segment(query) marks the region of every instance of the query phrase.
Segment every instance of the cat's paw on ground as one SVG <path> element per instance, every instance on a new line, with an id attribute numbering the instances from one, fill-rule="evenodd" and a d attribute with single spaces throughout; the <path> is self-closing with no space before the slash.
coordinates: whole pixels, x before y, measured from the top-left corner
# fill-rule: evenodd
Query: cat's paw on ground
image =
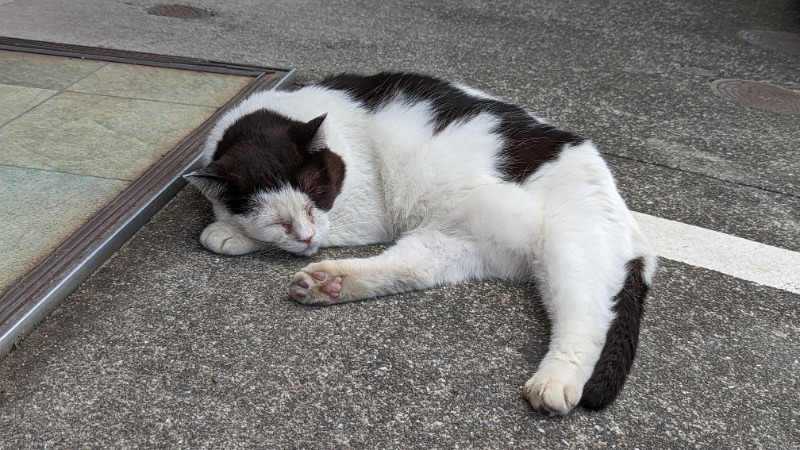
<path id="1" fill-rule="evenodd" d="M 200 237 L 200 242 L 204 247 L 213 252 L 226 255 L 240 255 L 262 249 L 264 247 L 243 235 L 236 229 L 232 226 L 223 222 L 214 222 L 205 228 Z"/>
<path id="2" fill-rule="evenodd" d="M 332 275 L 328 272 L 319 270 L 315 271 L 309 271 L 304 269 L 295 274 L 289 289 L 290 297 L 296 301 L 306 304 L 321 305 L 326 305 L 338 303 L 342 289 L 342 277 Z"/>
<path id="3" fill-rule="evenodd" d="M 579 403 L 582 394 L 583 382 L 577 370 L 561 362 L 555 361 L 547 364 L 543 363 L 533 377 L 526 382 L 523 393 L 533 408 L 542 413 L 549 415 L 566 415 Z"/>

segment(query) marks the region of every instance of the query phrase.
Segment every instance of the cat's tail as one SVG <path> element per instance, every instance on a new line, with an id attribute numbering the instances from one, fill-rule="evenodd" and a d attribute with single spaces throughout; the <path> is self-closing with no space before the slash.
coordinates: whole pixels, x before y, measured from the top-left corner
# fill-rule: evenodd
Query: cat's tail
<path id="1" fill-rule="evenodd" d="M 644 303 L 656 265 L 657 257 L 653 255 L 639 257 L 627 263 L 627 276 L 621 290 L 614 298 L 614 311 L 616 315 L 607 333 L 606 341 L 600 357 L 589 380 L 585 385 L 579 404 L 587 409 L 600 409 L 611 403 L 622 389 L 632 365 L 638 342 L 640 324 L 644 309 Z"/>

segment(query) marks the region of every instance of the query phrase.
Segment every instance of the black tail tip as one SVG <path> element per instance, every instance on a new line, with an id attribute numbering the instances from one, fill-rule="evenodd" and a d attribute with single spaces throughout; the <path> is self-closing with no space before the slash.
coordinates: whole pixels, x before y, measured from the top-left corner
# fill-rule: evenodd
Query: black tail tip
<path id="1" fill-rule="evenodd" d="M 600 386 L 596 384 L 587 384 L 584 388 L 579 404 L 582 407 L 591 410 L 599 410 L 603 409 L 612 403 L 616 398 L 621 389 L 621 386 Z"/>
<path id="2" fill-rule="evenodd" d="M 616 316 L 608 331 L 606 341 L 600 357 L 589 380 L 586 384 L 579 405 L 590 410 L 599 410 L 609 405 L 615 400 L 622 388 L 631 369 L 637 348 L 640 325 L 644 310 L 644 301 L 649 289 L 643 273 L 645 263 L 643 258 L 637 258 L 627 263 L 628 275 L 621 290 L 615 297 L 614 311 Z"/>

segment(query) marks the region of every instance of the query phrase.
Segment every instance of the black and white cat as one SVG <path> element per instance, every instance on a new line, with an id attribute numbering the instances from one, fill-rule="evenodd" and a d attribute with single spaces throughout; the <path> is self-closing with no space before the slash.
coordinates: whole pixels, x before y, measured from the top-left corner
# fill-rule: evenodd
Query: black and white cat
<path id="1" fill-rule="evenodd" d="M 594 409 L 610 404 L 621 388 L 633 362 L 644 301 L 658 260 L 616 189 L 612 175 L 591 141 L 553 127 L 525 110 L 468 87 L 417 74 L 383 73 L 372 76 L 338 75 L 292 92 L 257 92 L 223 116 L 210 133 L 203 153 L 205 167 L 186 176 L 213 204 L 216 220 L 203 231 L 200 240 L 208 250 L 234 256 L 274 246 L 296 254 L 312 255 L 321 247 L 394 242 L 379 256 L 360 259 L 330 260 L 309 264 L 294 276 L 289 287 L 290 298 L 305 304 L 328 305 L 484 278 L 535 281 L 553 324 L 549 350 L 523 391 L 533 407 L 545 413 L 565 414 L 578 404 Z"/>

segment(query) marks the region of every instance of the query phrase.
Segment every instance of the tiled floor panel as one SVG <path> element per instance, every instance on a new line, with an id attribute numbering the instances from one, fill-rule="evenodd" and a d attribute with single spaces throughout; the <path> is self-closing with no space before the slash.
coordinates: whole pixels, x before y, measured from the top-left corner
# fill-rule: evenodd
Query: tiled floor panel
<path id="1" fill-rule="evenodd" d="M 0 213 L 0 292 L 26 272 L 97 211 L 193 130 L 252 81 L 254 77 L 202 72 L 0 50 Z"/>

